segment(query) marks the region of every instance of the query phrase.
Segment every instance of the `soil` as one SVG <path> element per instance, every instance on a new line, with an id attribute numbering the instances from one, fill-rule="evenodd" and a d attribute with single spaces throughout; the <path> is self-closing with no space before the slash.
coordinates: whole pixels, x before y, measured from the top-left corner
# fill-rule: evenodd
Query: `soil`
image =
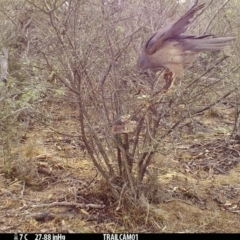
<path id="1" fill-rule="evenodd" d="M 173 135 L 171 139 L 166 139 L 164 150 L 158 152 L 148 170 L 157 180 L 157 191 L 150 191 L 148 196 L 157 216 L 146 212 L 139 213 L 144 221 L 137 222 L 134 218 L 134 212 L 127 212 L 122 205 L 121 210 L 117 210 L 118 204 L 114 202 L 102 191 L 104 183 L 88 156 L 82 144 L 70 135 L 77 135 L 76 124 L 72 119 L 77 113 L 73 110 L 56 106 L 54 121 L 56 122 L 55 129 L 69 129 L 69 135 L 62 135 L 48 127 L 34 122 L 30 123 L 27 132 L 23 132 L 21 140 L 11 152 L 11 161 L 7 162 L 3 156 L 0 161 L 0 210 L 1 232 L 61 232 L 65 233 L 110 232 L 179 232 L 183 233 L 196 232 L 221 232 L 240 233 L 240 140 L 229 138 L 230 130 L 233 124 L 233 118 L 223 119 L 218 116 L 213 117 L 201 116 L 198 120 L 206 131 L 192 129 L 184 134 L 178 139 Z"/>

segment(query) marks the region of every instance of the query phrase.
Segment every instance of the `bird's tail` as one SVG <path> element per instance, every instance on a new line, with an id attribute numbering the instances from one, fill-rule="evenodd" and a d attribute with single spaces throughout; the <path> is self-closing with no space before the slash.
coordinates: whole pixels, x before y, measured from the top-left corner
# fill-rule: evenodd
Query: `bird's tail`
<path id="1" fill-rule="evenodd" d="M 189 50 L 197 52 L 200 51 L 214 51 L 221 50 L 236 38 L 232 37 L 226 37 L 208 38 L 204 38 L 204 36 L 201 36 L 203 37 L 184 39 L 183 41 L 183 45 L 185 50 Z"/>

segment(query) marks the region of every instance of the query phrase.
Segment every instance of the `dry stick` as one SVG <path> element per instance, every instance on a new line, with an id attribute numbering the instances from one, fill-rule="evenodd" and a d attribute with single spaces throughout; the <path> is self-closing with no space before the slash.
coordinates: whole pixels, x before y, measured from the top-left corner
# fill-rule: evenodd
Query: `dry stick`
<path id="1" fill-rule="evenodd" d="M 134 156 L 136 151 L 137 146 L 139 141 L 139 137 L 141 132 L 145 117 L 145 116 L 146 115 L 142 116 L 138 124 L 136 132 L 135 139 L 133 145 L 133 147 L 132 154 L 130 155 Z"/>
<path id="2" fill-rule="evenodd" d="M 118 150 L 117 151 L 117 157 L 118 161 L 121 161 L 121 151 L 122 151 L 121 149 L 124 149 L 124 151 L 127 155 L 127 157 L 130 163 L 131 163 L 130 165 L 131 167 L 132 162 L 130 162 L 130 159 L 137 161 L 136 160 L 134 157 L 134 154 L 129 152 L 129 141 L 127 141 L 127 144 L 122 142 L 122 140 L 120 136 L 118 135 L 120 134 L 114 134 L 113 137 Z M 122 166 L 123 165 L 119 162 L 117 163 L 121 164 L 118 166 Z M 123 147 L 120 149 L 119 146 Z"/>
<path id="3" fill-rule="evenodd" d="M 103 76 L 101 81 L 101 85 L 103 85 L 105 82 L 107 77 L 110 72 L 112 67 L 113 67 L 112 64 L 113 63 L 110 63 L 107 69 L 105 74 Z M 130 44 L 131 42 L 130 40 L 125 47 L 125 49 L 124 47 L 121 51 L 119 50 L 115 55 L 115 59 L 114 59 L 116 62 L 121 55 L 126 49 Z"/>
<path id="4" fill-rule="evenodd" d="M 161 117 L 158 117 L 158 119 L 153 119 L 154 123 L 152 133 L 151 135 L 150 130 L 148 134 L 149 136 L 149 142 L 153 141 L 157 142 L 153 145 L 153 149 L 149 152 L 148 153 L 145 157 L 145 161 L 142 162 L 141 170 L 141 174 L 140 179 L 142 180 L 146 171 L 147 168 L 150 163 L 151 160 L 156 151 L 158 146 L 159 146 L 160 142 L 158 142 L 154 139 L 156 135 L 158 128 Z"/>
<path id="5" fill-rule="evenodd" d="M 112 69 L 113 79 L 114 83 L 114 87 L 118 89 L 119 85 L 118 87 L 118 81 L 116 79 L 116 63 L 114 54 L 113 50 L 113 46 L 109 37 L 109 35 L 106 30 L 106 36 L 109 46 L 110 58 Z M 117 91 L 114 91 L 113 96 L 113 104 L 115 107 L 116 114 L 117 116 L 120 115 L 120 108 L 118 96 Z"/>
<path id="6" fill-rule="evenodd" d="M 231 135 L 232 138 L 237 131 L 239 127 L 239 123 L 238 118 L 239 120 L 240 111 L 239 106 L 238 108 L 236 105 L 235 110 L 234 125 Z"/>
<path id="7" fill-rule="evenodd" d="M 35 4 L 31 1 L 30 0 L 26 0 L 26 2 L 27 2 L 35 7 L 46 14 L 50 13 L 46 11 L 42 8 Z"/>
<path id="8" fill-rule="evenodd" d="M 231 94 L 237 90 L 239 89 L 234 89 L 230 91 L 218 99 L 214 102 L 200 110 L 194 112 L 193 114 L 197 114 L 207 110 L 211 108 L 213 106 L 218 103 L 223 99 L 227 97 Z"/>
<path id="9" fill-rule="evenodd" d="M 152 117 L 152 115 L 151 114 L 152 119 L 151 117 L 151 120 L 154 121 L 152 129 L 152 131 L 150 131 L 150 126 L 149 122 L 148 125 L 146 122 L 148 133 L 148 134 L 151 140 L 156 142 L 157 143 L 159 142 L 155 140 L 155 138 L 158 128 L 159 123 L 161 119 L 161 115 L 158 114 L 155 108 L 154 109 L 152 105 L 152 109 L 151 109 L 154 117 Z M 160 103 L 156 103 L 155 105 L 159 104 Z M 159 117 L 156 117 L 157 116 Z"/>
<path id="10" fill-rule="evenodd" d="M 121 177 L 122 173 L 122 163 L 121 152 L 119 148 L 117 146 L 117 159 L 119 171 L 119 174 Z M 117 139 L 117 136 L 116 137 Z"/>
<path id="11" fill-rule="evenodd" d="M 78 138 L 82 135 L 76 135 L 64 133 L 57 130 L 52 127 L 51 126 L 51 125 L 44 122 L 41 123 L 43 124 L 48 127 L 49 127 L 50 130 L 54 132 L 63 136 L 74 138 Z"/>
<path id="12" fill-rule="evenodd" d="M 59 29 L 57 25 L 56 27 L 56 25 L 53 18 L 53 13 L 55 12 L 51 11 L 48 13 L 48 14 L 50 18 L 51 25 L 54 29 L 56 33 L 57 37 L 59 40 L 62 46 L 64 46 L 64 41 L 63 43 L 62 35 L 59 34 Z"/>
<path id="13" fill-rule="evenodd" d="M 93 204 L 76 203 L 66 202 L 51 202 L 53 203 L 45 204 L 33 205 L 25 206 L 24 208 L 26 207 L 39 208 L 60 206 L 79 207 L 82 208 L 102 209 L 106 207 L 105 205 Z"/>
<path id="14" fill-rule="evenodd" d="M 113 62 L 112 64 L 111 62 L 106 70 L 106 72 L 103 76 L 101 82 L 102 100 L 103 106 L 105 113 L 105 115 L 109 123 L 111 122 L 109 118 L 109 112 L 104 99 L 104 94 L 103 90 L 104 90 L 103 86 L 113 66 Z M 101 143 L 98 140 L 96 136 L 94 139 L 94 140 L 96 143 L 100 152 L 105 160 L 106 163 L 110 171 L 113 172 L 113 170 L 111 166 L 109 165 L 109 161 L 107 156 L 106 153 L 102 147 Z M 124 51 L 120 52 L 120 50 L 116 55 L 114 60 L 116 61 L 120 56 L 123 52 Z M 92 129 L 90 125 L 89 125 L 91 133 L 94 135 L 95 135 L 93 130 Z M 130 40 L 129 43 L 128 42 L 127 47 L 130 43 Z M 85 117 L 87 117 L 86 114 Z"/>
<path id="15" fill-rule="evenodd" d="M 111 173 L 115 172 L 114 171 L 110 163 L 110 161 L 106 152 L 103 147 L 101 143 L 101 141 L 99 141 L 99 139 L 96 135 L 93 129 L 92 130 L 92 125 L 91 125 L 88 117 L 85 111 L 83 115 L 86 118 L 88 127 L 90 131 L 90 134 L 93 140 L 96 144 L 98 148 L 98 149 L 102 156 L 110 172 Z M 102 169 L 98 163 L 97 162 L 97 166 Z M 108 179 L 108 178 L 109 177 L 105 178 Z"/>
<path id="16" fill-rule="evenodd" d="M 169 129 L 160 137 L 163 138 L 170 134 L 183 120 L 187 118 L 187 114 L 186 114 L 178 121 Z M 235 89 L 236 90 L 232 90 L 226 94 L 221 98 L 217 100 L 214 104 L 215 104 L 220 101 L 224 98 L 226 97 L 235 91 L 237 90 Z M 201 110 L 194 112 L 194 114 L 196 114 L 208 109 L 208 108 L 207 106 L 205 110 L 205 108 Z M 212 105 L 211 103 L 211 105 L 210 108 Z"/>
<path id="17" fill-rule="evenodd" d="M 115 142 L 116 140 L 117 154 L 117 159 L 119 171 L 120 177 L 122 174 L 122 157 L 120 147 L 119 149 L 118 144 L 122 145 L 121 137 L 120 134 L 115 134 L 113 135 Z"/>
<path id="18" fill-rule="evenodd" d="M 97 97 L 96 94 L 92 96 L 92 103 L 94 106 L 96 111 L 97 110 L 98 112 L 102 112 L 103 111 L 102 107 L 104 108 L 107 110 L 103 113 L 104 115 L 102 118 L 103 120 L 105 115 L 105 117 L 108 120 L 106 120 L 109 126 L 110 125 L 111 125 L 110 119 L 107 111 L 109 110 L 106 107 L 104 99 L 102 99 L 102 105 L 105 105 L 105 107 L 101 106 L 101 107 L 98 107 L 97 105 L 99 102 Z M 110 150 L 111 152 L 112 150 L 112 145 L 109 141 L 112 139 L 109 139 L 106 132 L 105 131 L 104 138 L 104 139 L 107 145 Z M 96 139 L 98 136 L 97 137 L 97 133 L 94 132 L 94 129 L 93 132 L 93 133 L 95 137 L 92 139 Z M 105 151 L 107 151 L 105 146 Z M 100 147 L 97 144 L 98 148 Z M 102 154 L 102 151 L 99 152 Z M 106 158 L 103 159 L 106 161 Z M 109 167 L 108 163 L 107 164 Z M 112 171 L 111 169 L 110 171 Z"/>
<path id="19" fill-rule="evenodd" d="M 23 110 L 28 108 L 29 107 L 24 107 L 20 109 L 19 109 L 14 112 L 9 113 L 11 114 L 6 115 L 0 119 L 0 121 L 2 121 L 6 119 L 11 116 L 15 115 L 17 113 L 22 111 Z"/>
<path id="20" fill-rule="evenodd" d="M 24 194 L 25 188 L 25 180 L 23 183 L 23 188 L 21 192 L 21 197 L 22 199 Z"/>
<path id="21" fill-rule="evenodd" d="M 80 91 L 78 96 L 79 100 L 78 109 L 79 115 L 79 119 L 81 132 L 83 141 L 85 145 L 89 155 L 90 155 L 91 159 L 96 167 L 100 172 L 105 179 L 108 180 L 109 178 L 109 177 L 102 168 L 98 162 L 94 155 L 94 153 L 92 149 L 86 136 L 84 120 L 84 117 L 86 117 L 86 114 L 84 114 L 84 110 L 83 103 L 81 97 L 81 93 Z"/>
<path id="22" fill-rule="evenodd" d="M 133 160 L 130 155 L 129 152 L 129 147 L 130 149 L 129 142 L 129 135 L 128 133 L 124 133 L 123 136 L 123 142 L 124 140 L 123 144 L 123 148 L 124 148 L 126 153 L 128 154 L 126 154 L 128 165 L 130 166 L 130 170 L 132 170 Z"/>
<path id="23" fill-rule="evenodd" d="M 88 190 L 89 188 L 94 181 L 97 177 L 98 176 L 98 172 L 97 170 L 95 175 L 90 182 L 86 184 L 87 183 L 83 183 L 86 185 L 84 186 L 83 187 L 78 189 L 78 191 L 80 191 L 87 188 Z"/>
<path id="24" fill-rule="evenodd" d="M 218 80 L 210 84 L 206 87 L 204 88 L 200 91 L 198 91 L 198 93 L 191 97 L 192 98 L 188 100 L 190 101 L 192 99 L 196 100 L 199 95 L 200 95 L 202 96 L 205 92 L 203 90 L 212 86 L 220 82 L 229 75 L 230 75 L 230 73 L 237 71 L 240 67 L 240 63 L 238 66 L 232 69 L 231 70 L 230 72 L 226 74 Z M 196 81 L 196 80 L 194 81 L 195 83 Z M 199 78 L 196 79 L 198 80 Z"/>
<path id="25" fill-rule="evenodd" d="M 157 148 L 159 145 L 159 143 L 153 145 L 153 149 L 149 152 L 146 154 L 145 159 L 145 163 L 144 161 L 141 167 L 140 173 L 139 177 L 138 175 L 140 182 L 141 182 L 147 169 L 148 165 L 149 165 L 151 160 L 153 156 L 156 152 Z"/>
<path id="26" fill-rule="evenodd" d="M 138 162 L 138 184 L 141 183 L 142 180 L 145 172 L 144 169 L 144 160 L 146 160 L 148 156 L 153 154 L 156 149 L 155 149 L 153 145 L 152 149 L 147 151 L 143 153 L 142 154 Z M 146 144 L 147 143 L 151 143 L 151 139 L 149 135 L 147 134 L 146 133 L 146 137 L 144 141 L 145 141 L 145 146 Z"/>
<path id="27" fill-rule="evenodd" d="M 137 145 L 139 136 L 140 134 L 141 128 L 143 124 L 145 117 L 152 105 L 150 105 L 153 100 L 157 98 L 156 94 L 155 96 L 154 96 L 149 100 L 147 104 L 144 104 L 144 106 L 148 105 L 144 113 L 144 114 L 141 119 L 141 125 L 140 125 L 136 136 L 138 137 L 137 139 L 136 137 L 135 144 Z M 143 163 L 143 162 L 146 157 L 148 153 L 144 152 L 138 161 L 138 165 L 139 169 L 138 174 L 142 175 L 140 173 L 141 171 L 140 167 Z M 146 137 L 150 135 L 148 135 L 146 134 Z M 140 109 L 141 110 L 143 107 L 140 108 Z M 161 98 L 160 101 L 162 100 Z M 146 140 L 146 138 L 144 139 Z M 159 119 L 160 121 L 160 118 Z"/>
<path id="28" fill-rule="evenodd" d="M 134 187 L 132 175 L 131 175 L 129 167 L 127 160 L 127 154 L 125 150 L 121 145 L 117 143 L 118 146 L 121 151 L 122 153 L 123 151 L 123 157 L 126 170 L 128 178 L 130 185 L 131 188 L 134 194 L 135 200 L 137 196 L 137 195 Z"/>
<path id="29" fill-rule="evenodd" d="M 199 15 L 200 16 L 206 11 L 204 10 L 208 7 L 204 7 L 200 13 L 195 15 L 195 18 L 193 15 L 193 18 L 191 22 L 195 22 L 198 17 L 199 19 Z M 209 6 L 211 3 L 208 5 Z M 214 0 L 212 0 L 212 1 L 213 1 Z"/>
<path id="30" fill-rule="evenodd" d="M 195 83 L 198 81 L 209 72 L 215 67 L 227 58 L 230 57 L 226 55 L 224 56 L 221 58 L 220 58 L 218 62 L 217 62 L 208 69 L 201 75 L 192 82 L 187 86 L 186 85 L 186 89 L 190 89 L 188 88 L 190 87 Z"/>
<path id="31" fill-rule="evenodd" d="M 107 78 L 107 77 L 111 70 L 112 68 L 114 71 L 115 67 L 115 62 L 121 55 L 129 45 L 131 42 L 131 37 L 130 35 L 130 40 L 127 44 L 125 48 L 123 48 L 121 52 L 120 50 L 114 55 L 112 47 L 110 47 L 110 50 L 112 57 L 113 60 L 112 61 L 109 65 L 106 72 L 102 78 L 101 83 L 102 97 L 102 101 L 105 113 L 105 117 L 106 116 L 109 123 L 111 123 L 111 122 L 109 118 L 109 112 L 104 99 L 104 90 L 103 86 Z M 118 147 L 117 149 L 118 159 L 118 164 L 120 173 L 121 175 L 121 151 Z M 109 43 L 110 46 L 112 46 L 111 42 L 107 34 L 107 39 Z M 129 163 L 129 156 L 130 155 L 126 154 L 127 160 Z M 115 101 L 115 106 L 119 105 L 118 104 L 118 101 Z M 119 110 L 117 107 L 117 115 L 119 114 Z M 114 98 L 115 100 L 117 99 L 115 98 Z M 116 83 L 115 84 L 116 86 Z M 115 94 L 114 95 L 115 97 Z"/>
<path id="32" fill-rule="evenodd" d="M 125 189 L 127 185 L 128 184 L 124 183 L 122 188 L 121 191 L 119 198 L 118 205 L 115 210 L 116 211 L 118 211 L 120 208 L 121 204 L 122 196 L 124 192 L 124 188 Z"/>
<path id="33" fill-rule="evenodd" d="M 220 11 L 221 9 L 222 11 L 222 9 L 229 1 L 230 0 L 226 0 L 226 1 L 217 11 L 213 16 L 212 18 L 206 27 L 203 33 L 204 36 L 208 30 L 208 29 L 216 17 Z"/>
<path id="34" fill-rule="evenodd" d="M 103 86 L 106 80 L 108 75 L 110 72 L 112 67 L 112 63 L 109 63 L 109 65 L 107 69 L 106 68 L 106 72 L 103 76 L 101 80 L 101 86 L 102 100 L 103 106 L 105 113 L 105 115 L 109 123 L 111 122 L 109 118 L 109 111 L 107 106 L 106 105 L 106 101 L 104 99 L 104 90 Z"/>
<path id="35" fill-rule="evenodd" d="M 144 112 L 143 116 L 141 118 L 137 127 L 136 135 L 135 136 L 135 140 L 133 146 L 132 154 L 130 155 L 134 156 L 135 154 L 135 150 L 136 152 L 137 145 L 139 141 L 139 138 L 141 131 L 146 115 L 148 112 L 151 106 L 150 107 L 149 102 L 154 100 L 154 99 L 158 97 L 159 96 L 155 95 L 154 96 L 150 98 L 148 102 L 143 104 L 133 115 L 133 116 L 137 116 L 137 115 L 143 108 L 147 106 L 146 110 Z M 162 99 L 159 100 L 159 101 L 160 102 Z"/>
<path id="36" fill-rule="evenodd" d="M 161 139 L 162 139 L 169 135 L 179 124 L 187 118 L 188 114 L 188 113 L 184 115 L 183 115 L 181 119 L 180 119 L 174 124 L 173 125 L 173 126 L 168 129 L 161 137 Z"/>
<path id="37" fill-rule="evenodd" d="M 208 4 L 207 8 L 212 4 L 214 0 L 210 0 L 212 1 Z"/>
<path id="38" fill-rule="evenodd" d="M 68 88 L 69 90 L 73 92 L 77 95 L 80 93 L 73 88 L 69 86 L 70 85 L 65 82 L 67 81 L 64 81 L 64 80 L 60 75 L 56 73 L 52 67 L 52 66 L 49 62 L 47 57 L 44 52 L 40 51 L 40 54 L 41 52 L 46 62 L 48 67 L 49 67 L 50 71 L 54 71 L 56 76 L 60 81 L 60 82 L 64 84 L 64 86 Z M 68 70 L 71 71 L 72 71 L 72 69 Z"/>
<path id="39" fill-rule="evenodd" d="M 108 177 L 105 173 L 102 168 L 97 161 L 97 159 L 95 158 L 92 150 L 85 135 L 84 125 L 84 121 L 83 118 L 85 117 L 88 122 L 87 123 L 89 127 L 91 134 L 91 136 L 95 136 L 93 139 L 95 142 L 102 156 L 110 171 L 111 172 L 113 172 L 112 166 L 109 164 L 109 160 L 107 155 L 98 139 L 96 135 L 92 129 L 89 119 L 86 113 L 83 109 L 83 105 L 81 101 L 81 109 L 80 108 L 81 114 L 82 116 L 80 121 L 81 123 L 81 132 L 84 133 L 83 139 L 88 151 L 89 152 L 94 163 L 94 164 L 104 177 L 107 181 Z M 112 67 L 112 64 L 110 63 L 108 68 L 102 80 L 102 84 L 105 82 L 106 78 L 110 71 Z M 107 113 L 108 111 L 104 100 L 103 99 L 103 103 L 106 114 L 108 121 L 110 121 Z M 103 89 L 102 91 L 102 97 L 103 95 Z M 80 92 L 79 90 L 79 94 L 80 96 Z"/>

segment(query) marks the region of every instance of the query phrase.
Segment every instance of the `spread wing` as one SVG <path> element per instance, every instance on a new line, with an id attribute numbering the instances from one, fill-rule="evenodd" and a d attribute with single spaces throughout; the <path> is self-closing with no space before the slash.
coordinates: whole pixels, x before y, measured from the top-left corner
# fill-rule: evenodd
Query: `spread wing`
<path id="1" fill-rule="evenodd" d="M 150 55 L 157 51 L 161 45 L 164 40 L 171 37 L 177 36 L 184 32 L 186 30 L 186 26 L 191 22 L 189 20 L 193 17 L 196 12 L 203 8 L 204 8 L 205 4 L 204 4 L 197 6 L 198 1 L 196 0 L 193 6 L 177 21 L 173 24 L 169 26 L 168 26 L 161 30 L 155 33 L 147 42 L 145 46 L 145 52 L 149 55 Z"/>

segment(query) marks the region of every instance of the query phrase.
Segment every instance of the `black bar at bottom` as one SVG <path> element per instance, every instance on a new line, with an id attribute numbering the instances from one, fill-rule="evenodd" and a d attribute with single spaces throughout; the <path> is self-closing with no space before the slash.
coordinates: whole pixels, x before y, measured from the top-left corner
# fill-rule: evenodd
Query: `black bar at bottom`
<path id="1" fill-rule="evenodd" d="M 94 237 L 94 240 L 141 240 L 145 238 L 147 238 L 148 237 L 144 234 L 141 235 L 141 239 L 138 234 L 129 233 L 123 234 L 124 233 L 118 234 L 114 234 L 116 233 L 111 234 L 74 234 L 54 233 L 38 233 L 32 234 L 34 233 L 29 234 L 25 233 L 16 233 L 14 234 L 0 234 L 0 239 L 9 240 L 69 240 L 73 240 L 80 237 L 91 237 L 91 235 Z"/>
<path id="2" fill-rule="evenodd" d="M 170 235 L 172 239 L 175 235 L 177 240 L 179 237 L 179 235 L 183 235 L 185 236 L 184 238 L 190 237 L 191 240 L 192 240 L 192 237 L 197 234 L 193 234 L 143 234 L 145 233 L 138 234 L 128 233 L 122 234 L 124 233 L 116 234 L 115 233 L 109 234 L 110 233 L 102 234 L 96 234 L 88 233 L 90 234 L 83 233 L 85 234 L 78 233 L 80 234 L 49 233 L 34 233 L 36 234 L 30 233 L 32 234 L 22 233 L 8 234 L 0 233 L 0 239 L 9 240 L 73 240 L 81 238 L 84 239 L 84 237 L 94 237 L 94 240 L 149 240 L 150 236 L 152 238 L 159 238 L 160 236 L 158 235 L 161 235 L 161 238 L 167 237 L 165 238 L 169 240 Z M 233 240 L 235 236 L 237 240 L 239 240 L 239 235 L 235 234 L 231 234 L 231 240 Z M 203 235 L 215 235 L 217 234 L 212 234 L 207 233 Z"/>

